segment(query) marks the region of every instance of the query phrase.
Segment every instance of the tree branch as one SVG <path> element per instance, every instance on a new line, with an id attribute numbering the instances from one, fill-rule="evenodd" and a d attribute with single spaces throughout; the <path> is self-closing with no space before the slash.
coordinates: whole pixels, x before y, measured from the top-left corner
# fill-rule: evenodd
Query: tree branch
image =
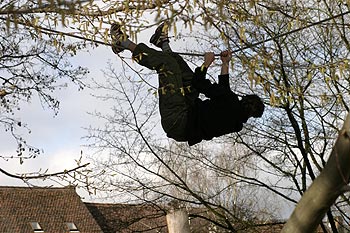
<path id="1" fill-rule="evenodd" d="M 30 176 L 25 175 L 27 174 L 17 175 L 13 174 L 6 171 L 1 168 L 0 167 L 0 172 L 12 178 L 14 178 L 24 180 L 40 179 L 50 177 L 56 176 L 63 175 L 76 171 L 82 168 L 86 167 L 91 163 L 88 163 L 84 164 L 69 170 L 65 170 L 61 172 L 54 173 L 48 174 L 42 174 Z"/>

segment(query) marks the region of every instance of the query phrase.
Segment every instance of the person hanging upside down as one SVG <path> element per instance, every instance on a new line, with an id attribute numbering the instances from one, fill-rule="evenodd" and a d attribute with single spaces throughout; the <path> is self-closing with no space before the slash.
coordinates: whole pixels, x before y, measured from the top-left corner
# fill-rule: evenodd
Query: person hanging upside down
<path id="1" fill-rule="evenodd" d="M 240 101 L 238 96 L 231 91 L 229 84 L 229 63 L 232 57 L 232 53 L 228 51 L 221 52 L 220 57 L 222 62 L 221 69 L 221 73 L 218 77 L 218 83 L 211 83 L 206 77 L 207 70 L 214 60 L 216 56 L 211 52 L 205 53 L 203 66 L 196 68 L 194 73 L 179 54 L 172 52 L 169 44 L 168 31 L 168 24 L 165 22 L 159 26 L 149 41 L 163 51 L 154 50 L 143 43 L 136 44 L 129 40 L 127 35 L 122 30 L 120 24 L 114 22 L 111 26 L 110 32 L 112 39 L 112 49 L 114 53 L 118 54 L 126 49 L 132 51 L 132 58 L 139 64 L 152 70 L 157 71 L 159 83 L 159 107 L 161 118 L 161 124 L 168 137 L 180 142 L 187 142 L 191 146 L 205 140 L 210 140 L 214 137 L 217 137 L 234 132 L 239 132 L 250 117 L 260 118 L 264 111 L 264 105 L 261 99 L 256 95 L 249 95 L 243 96 Z M 198 97 L 201 92 L 208 98 L 204 100 Z"/>

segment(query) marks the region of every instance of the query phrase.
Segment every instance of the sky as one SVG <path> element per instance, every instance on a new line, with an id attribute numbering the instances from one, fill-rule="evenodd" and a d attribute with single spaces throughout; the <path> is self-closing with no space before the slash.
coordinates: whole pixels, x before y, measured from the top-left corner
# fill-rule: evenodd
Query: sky
<path id="1" fill-rule="evenodd" d="M 87 142 L 83 139 L 87 134 L 86 127 L 98 125 L 102 123 L 87 113 L 97 110 L 102 112 L 107 111 L 113 107 L 101 102 L 91 95 L 95 92 L 87 88 L 78 92 L 78 86 L 70 85 L 67 88 L 54 92 L 60 101 L 60 109 L 57 116 L 52 110 L 43 108 L 39 100 L 34 98 L 30 103 L 22 104 L 19 115 L 23 122 L 27 123 L 32 132 L 27 138 L 29 143 L 43 150 L 43 153 L 35 159 L 26 160 L 21 165 L 17 159 L 6 161 L 0 158 L 0 167 L 10 173 L 14 174 L 29 173 L 47 169 L 49 173 L 61 172 L 65 169 L 71 169 L 76 167 L 76 161 L 83 155 L 83 164 L 89 162 L 89 157 L 96 156 L 90 148 L 84 146 Z M 72 59 L 72 63 L 77 66 L 87 67 L 90 72 L 87 78 L 104 82 L 103 69 L 107 68 L 107 63 L 110 62 L 116 67 L 121 67 L 121 62 L 119 58 L 115 56 L 110 47 L 106 46 L 100 46 L 85 52 L 80 52 L 77 56 Z M 14 154 L 16 147 L 8 133 L 0 132 L 0 154 Z M 12 178 L 0 173 L 0 186 L 27 186 L 24 182 L 18 179 Z M 182 40 L 174 41 L 170 40 L 175 51 L 181 51 L 181 48 L 188 48 L 191 43 Z M 82 197 L 84 201 L 101 201 L 98 196 L 94 196 L 88 195 L 84 189 L 77 189 L 77 193 Z M 138 35 L 138 41 L 147 43 L 155 28 L 153 28 Z M 41 186 L 53 185 L 57 186 L 57 183 L 45 181 L 37 180 L 30 183 Z M 123 52 L 123 56 L 131 56 L 131 52 Z M 177 28 L 181 31 L 180 26 Z"/>
<path id="2" fill-rule="evenodd" d="M 94 156 L 89 148 L 85 146 L 87 142 L 82 138 L 87 135 L 86 127 L 99 125 L 103 123 L 87 113 L 97 111 L 107 111 L 112 107 L 102 103 L 93 96 L 94 90 L 87 88 L 78 92 L 78 87 L 73 84 L 62 90 L 57 90 L 55 93 L 60 102 L 60 109 L 57 115 L 51 110 L 42 106 L 38 98 L 35 98 L 29 103 L 22 104 L 21 109 L 18 113 L 18 117 L 31 128 L 31 134 L 25 135 L 28 143 L 42 150 L 42 154 L 36 158 L 27 160 L 21 165 L 18 159 L 12 159 L 8 160 L 0 159 L 0 167 L 6 171 L 13 174 L 30 173 L 48 169 L 48 173 L 62 172 L 65 169 L 71 169 L 76 167 L 76 162 L 83 154 L 83 162 L 89 162 L 89 157 Z M 88 79 L 95 79 L 102 82 L 105 78 L 102 71 L 107 67 L 107 63 L 110 62 L 116 67 L 121 66 L 121 61 L 111 50 L 109 46 L 100 46 L 85 52 L 81 52 L 72 59 L 72 63 L 77 66 L 87 67 L 89 70 Z M 16 145 L 10 135 L 2 131 L 0 134 L 0 155 L 15 155 Z M 27 184 L 18 179 L 12 178 L 0 173 L 0 185 L 5 186 L 22 186 Z M 138 41 L 148 44 L 149 39 L 155 28 L 153 28 L 138 35 Z M 38 181 L 31 182 L 36 185 L 50 185 L 56 183 L 44 182 Z M 126 51 L 121 54 L 127 57 L 131 56 L 130 52 Z M 82 189 L 80 195 L 85 196 L 87 199 L 95 197 L 87 197 Z"/>
<path id="3" fill-rule="evenodd" d="M 86 142 L 82 138 L 87 135 L 86 131 L 84 127 L 97 124 L 96 119 L 89 115 L 88 112 L 92 112 L 98 109 L 111 107 L 101 105 L 96 98 L 92 96 L 93 90 L 86 88 L 82 91 L 78 91 L 78 86 L 70 85 L 66 88 L 55 92 L 55 96 L 60 100 L 60 108 L 57 117 L 51 109 L 43 107 L 36 96 L 30 103 L 22 104 L 21 108 L 17 116 L 21 118 L 23 122 L 28 124 L 28 126 L 31 130 L 31 134 L 26 136 L 28 143 L 44 151 L 43 153 L 35 159 L 25 160 L 23 164 L 20 164 L 18 159 L 14 159 L 7 161 L 0 159 L 0 167 L 8 172 L 15 174 L 22 173 L 34 172 L 40 169 L 49 169 L 49 173 L 59 172 L 65 169 L 70 169 L 76 166 L 75 160 L 81 156 L 81 150 L 86 157 L 89 155 L 89 149 L 83 146 Z M 94 78 L 103 82 L 104 77 L 101 70 L 107 66 L 107 62 L 110 61 L 117 66 L 121 64 L 108 46 L 100 46 L 87 52 L 81 53 L 72 60 L 73 64 L 87 67 L 90 71 L 88 78 Z M 0 131 L 0 155 L 15 155 L 16 146 L 13 140 L 7 132 Z M 21 180 L 16 179 L 0 174 L 0 184 L 20 186 L 25 185 Z"/>

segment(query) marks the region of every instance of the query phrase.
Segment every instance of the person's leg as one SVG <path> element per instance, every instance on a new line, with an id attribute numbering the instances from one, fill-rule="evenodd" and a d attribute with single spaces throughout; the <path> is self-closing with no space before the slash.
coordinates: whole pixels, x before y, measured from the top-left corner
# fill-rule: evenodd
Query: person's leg
<path id="1" fill-rule="evenodd" d="M 163 52 L 168 53 L 175 59 L 181 70 L 182 76 L 183 88 L 183 92 L 187 93 L 186 94 L 186 98 L 190 104 L 193 104 L 194 100 L 198 97 L 198 93 L 195 89 L 191 88 L 191 84 L 193 76 L 193 72 L 192 70 L 179 54 L 173 52 L 171 48 L 169 43 L 168 30 L 168 22 L 165 21 L 160 25 L 157 28 L 154 33 L 151 37 L 150 42 L 156 46 L 162 49 Z"/>
<path id="2" fill-rule="evenodd" d="M 118 40 L 112 44 L 113 52 L 118 53 L 126 49 L 130 50 L 135 61 L 141 65 L 153 70 L 157 70 L 159 81 L 159 106 L 162 126 L 168 137 L 173 138 L 178 141 L 186 141 L 186 136 L 187 114 L 188 108 L 185 97 L 181 91 L 183 86 L 181 77 L 182 73 L 175 59 L 167 53 L 155 50 L 141 43 L 137 45 L 124 36 L 119 27 L 111 25 L 111 33 L 113 41 Z"/>
<path id="3" fill-rule="evenodd" d="M 176 59 L 175 59 L 167 53 L 155 50 L 149 47 L 142 43 L 136 44 L 128 39 L 128 37 L 121 29 L 121 25 L 114 23 L 116 24 L 112 24 L 110 31 L 112 39 L 112 49 L 114 53 L 119 53 L 127 49 L 131 51 L 133 59 L 141 65 L 146 67 L 152 70 L 157 70 L 158 74 L 162 74 L 161 87 L 168 85 L 173 86 L 173 89 L 178 89 L 182 88 L 181 70 L 180 70 Z"/>
<path id="4" fill-rule="evenodd" d="M 183 91 L 182 76 L 182 72 L 176 60 L 170 54 L 155 50 L 141 43 L 137 45 L 133 53 L 133 58 L 141 65 L 153 70 L 156 70 L 158 74 L 159 86 L 158 92 L 159 96 L 159 108 L 161 116 L 161 120 L 162 126 L 168 137 L 172 138 L 178 141 L 186 141 L 187 114 L 189 106 Z"/>
<path id="5" fill-rule="evenodd" d="M 134 60 L 139 64 L 148 68 L 152 70 L 156 70 L 159 75 L 160 73 L 160 81 L 161 87 L 165 87 L 163 86 L 169 85 L 173 86 L 173 90 L 179 90 L 183 87 L 182 78 L 182 72 L 178 64 L 176 59 L 173 58 L 170 54 L 155 50 L 140 42 L 135 48 L 132 55 Z"/>
<path id="6" fill-rule="evenodd" d="M 150 39 L 150 43 L 151 43 L 158 47 L 162 49 L 163 52 L 171 53 L 172 51 L 170 47 L 169 42 L 168 31 L 169 25 L 167 21 L 164 21 L 162 24 L 157 27 L 154 33 L 151 37 Z"/>
<path id="7" fill-rule="evenodd" d="M 141 65 L 157 71 L 158 75 L 159 87 L 158 91 L 159 97 L 159 108 L 161 116 L 161 120 L 162 126 L 168 137 L 172 138 L 178 141 L 186 141 L 186 134 L 188 111 L 189 108 L 188 101 L 183 89 L 182 76 L 182 71 L 177 62 L 176 59 L 169 54 L 152 49 L 143 44 L 139 44 L 134 51 L 133 54 L 134 59 Z"/>

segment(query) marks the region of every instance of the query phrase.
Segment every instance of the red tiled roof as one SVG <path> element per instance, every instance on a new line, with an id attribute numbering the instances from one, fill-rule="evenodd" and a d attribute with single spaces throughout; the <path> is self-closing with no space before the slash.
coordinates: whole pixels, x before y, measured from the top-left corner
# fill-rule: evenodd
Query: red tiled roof
<path id="1" fill-rule="evenodd" d="M 138 205 L 124 204 L 113 204 L 91 203 L 85 203 L 87 207 L 90 211 L 102 229 L 104 233 L 116 233 L 114 232 L 122 233 L 141 232 L 154 233 L 159 232 L 157 233 L 167 232 L 166 218 L 165 217 L 166 213 L 160 209 L 154 206 L 142 204 Z"/>
<path id="2" fill-rule="evenodd" d="M 161 208 L 154 205 L 144 204 L 135 205 L 123 204 L 83 203 L 73 187 L 55 188 L 0 187 L 0 233 L 32 233 L 34 232 L 30 225 L 31 222 L 38 222 L 45 233 L 64 233 L 69 232 L 66 224 L 71 222 L 75 224 L 81 233 L 129 233 L 133 232 L 158 233 L 167 233 L 166 214 L 165 208 Z M 192 208 L 188 210 L 190 214 L 190 225 L 192 233 L 198 233 L 209 232 L 210 222 L 205 219 L 210 215 L 204 208 Z M 246 233 L 273 233 L 280 232 L 283 226 L 283 222 L 277 223 L 255 224 L 241 228 Z"/>
<path id="3" fill-rule="evenodd" d="M 80 233 L 92 233 L 103 232 L 77 194 L 74 187 L 54 188 L 40 188 L 18 187 L 0 187 L 0 229 L 2 233 L 33 233 L 33 230 L 30 225 L 30 222 L 38 222 L 44 231 L 46 233 L 58 233 L 69 232 L 65 222 L 73 222 L 78 228 Z"/>

